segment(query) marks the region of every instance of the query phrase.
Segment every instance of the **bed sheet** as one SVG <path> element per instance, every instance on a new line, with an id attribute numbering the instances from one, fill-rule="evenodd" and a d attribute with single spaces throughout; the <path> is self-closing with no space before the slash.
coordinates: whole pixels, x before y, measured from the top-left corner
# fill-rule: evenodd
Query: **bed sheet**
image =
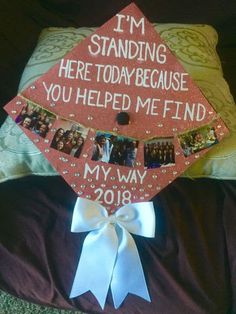
<path id="1" fill-rule="evenodd" d="M 68 309 L 79 309 L 89 313 L 113 313 L 138 314 L 163 313 L 167 314 L 198 313 L 214 314 L 227 313 L 234 313 L 236 304 L 235 294 L 236 280 L 235 273 L 236 259 L 235 245 L 236 241 L 235 216 L 236 181 L 221 181 L 206 179 L 191 180 L 183 178 L 179 178 L 161 192 L 154 200 L 156 216 L 156 237 L 152 239 L 146 239 L 136 236 L 135 239 L 141 258 L 152 301 L 151 303 L 132 295 L 128 296 L 119 310 L 115 310 L 112 303 L 110 293 L 104 312 L 100 308 L 94 297 L 89 292 L 78 298 L 70 299 L 68 297 L 86 233 L 82 234 L 72 234 L 69 229 L 76 195 L 61 177 L 38 177 L 34 176 L 3 183 L 0 192 L 0 236 L 1 240 L 0 251 L 1 268 L 0 289 L 31 302 Z"/>

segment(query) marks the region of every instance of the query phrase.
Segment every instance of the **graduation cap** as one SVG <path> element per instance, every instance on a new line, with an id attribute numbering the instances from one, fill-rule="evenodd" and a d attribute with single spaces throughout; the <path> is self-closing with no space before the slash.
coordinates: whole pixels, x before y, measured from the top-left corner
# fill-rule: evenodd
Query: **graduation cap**
<path id="1" fill-rule="evenodd" d="M 76 46 L 45 74 L 13 99 L 5 108 L 10 115 L 47 158 L 52 165 L 63 177 L 79 196 L 99 202 L 111 212 L 117 208 L 128 203 L 148 201 L 182 173 L 228 133 L 228 129 L 180 63 L 136 5 L 132 3 Z"/>

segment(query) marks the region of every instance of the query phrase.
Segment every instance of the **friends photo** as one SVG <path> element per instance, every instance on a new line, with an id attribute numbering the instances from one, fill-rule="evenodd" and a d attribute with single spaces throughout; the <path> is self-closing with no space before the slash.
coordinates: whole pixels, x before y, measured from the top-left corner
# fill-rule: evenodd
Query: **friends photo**
<path id="1" fill-rule="evenodd" d="M 99 161 L 106 163 L 114 164 L 124 166 L 130 167 L 134 167 L 135 165 L 136 158 L 138 146 L 138 141 L 134 139 L 128 137 L 118 136 L 108 133 L 101 132 L 97 132 L 93 147 L 92 160 Z"/>
<path id="2" fill-rule="evenodd" d="M 215 129 L 213 126 L 209 125 L 191 131 L 180 135 L 178 138 L 185 157 L 187 157 L 197 152 L 207 148 L 217 143 L 218 143 L 217 135 L 216 134 Z"/>
<path id="3" fill-rule="evenodd" d="M 59 151 L 63 152 L 76 158 L 79 158 L 81 154 L 84 144 L 86 138 L 88 133 L 88 129 L 80 125 L 80 124 L 65 120 L 59 120 L 57 126 L 57 128 L 50 145 L 53 148 Z"/>
<path id="4" fill-rule="evenodd" d="M 27 103 L 22 109 L 19 115 L 16 117 L 15 122 L 19 125 L 23 127 L 44 138 L 45 138 L 53 124 L 56 118 L 56 116 L 39 106 L 33 103 L 28 101 Z"/>
<path id="5" fill-rule="evenodd" d="M 173 138 L 156 138 L 145 142 L 144 147 L 144 163 L 145 167 L 149 169 L 152 168 L 156 168 L 164 166 L 169 166 L 175 164 Z"/>

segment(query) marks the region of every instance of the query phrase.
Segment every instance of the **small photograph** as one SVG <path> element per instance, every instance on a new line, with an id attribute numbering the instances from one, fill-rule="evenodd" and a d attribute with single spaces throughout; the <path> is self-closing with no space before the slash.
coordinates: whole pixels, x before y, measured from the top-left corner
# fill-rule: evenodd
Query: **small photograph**
<path id="1" fill-rule="evenodd" d="M 27 103 L 22 109 L 19 115 L 16 117 L 15 122 L 19 125 L 23 127 L 44 138 L 45 138 L 47 134 L 54 122 L 56 118 L 56 116 L 39 106 L 33 103 L 28 101 Z"/>
<path id="2" fill-rule="evenodd" d="M 62 120 L 58 121 L 57 129 L 51 142 L 50 146 L 55 149 L 59 151 L 63 152 L 76 158 L 79 158 L 86 138 L 88 133 L 88 129 L 80 125 L 80 124 L 65 120 Z"/>
<path id="3" fill-rule="evenodd" d="M 93 147 L 92 160 L 99 161 L 106 163 L 130 167 L 134 167 L 136 159 L 138 144 L 139 142 L 136 140 L 131 138 L 120 136 L 116 136 L 112 134 L 108 133 L 101 132 L 97 132 L 96 135 Z"/>
<path id="4" fill-rule="evenodd" d="M 211 126 L 208 125 L 191 131 L 186 133 L 179 136 L 178 136 L 180 143 L 182 149 L 185 157 L 187 157 L 193 154 L 209 147 L 213 145 L 218 143 L 217 134 L 216 136 L 215 127 Z"/>
<path id="5" fill-rule="evenodd" d="M 175 164 L 175 158 L 174 149 L 173 138 L 155 138 L 144 143 L 144 165 L 147 169 L 158 168 L 164 166 L 170 166 Z"/>

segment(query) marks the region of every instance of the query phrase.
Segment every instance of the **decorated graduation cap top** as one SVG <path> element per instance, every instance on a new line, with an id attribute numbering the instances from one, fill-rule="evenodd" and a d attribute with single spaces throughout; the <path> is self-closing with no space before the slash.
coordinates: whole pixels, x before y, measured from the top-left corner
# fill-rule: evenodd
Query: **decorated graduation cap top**
<path id="1" fill-rule="evenodd" d="M 177 177 L 212 146 L 218 143 L 229 131 L 180 63 L 136 5 L 132 3 L 85 39 L 62 58 L 58 63 L 4 107 L 79 196 L 102 203 L 111 212 L 124 204 L 149 200 Z"/>

